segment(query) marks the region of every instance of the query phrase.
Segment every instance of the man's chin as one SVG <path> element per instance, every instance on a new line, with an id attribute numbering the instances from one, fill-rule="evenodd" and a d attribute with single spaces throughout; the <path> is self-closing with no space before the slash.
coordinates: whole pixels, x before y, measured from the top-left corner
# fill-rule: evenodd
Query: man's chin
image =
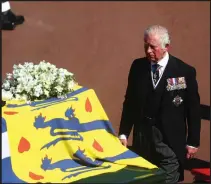
<path id="1" fill-rule="evenodd" d="M 155 62 L 155 58 L 151 57 L 147 57 L 149 61 Z"/>

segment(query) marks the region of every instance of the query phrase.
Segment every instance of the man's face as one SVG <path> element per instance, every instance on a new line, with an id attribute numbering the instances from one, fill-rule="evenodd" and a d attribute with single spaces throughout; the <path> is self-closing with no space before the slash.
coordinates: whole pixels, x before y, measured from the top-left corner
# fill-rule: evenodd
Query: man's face
<path id="1" fill-rule="evenodd" d="M 168 49 L 168 46 L 167 46 L 164 48 L 162 48 L 162 46 L 158 38 L 160 38 L 156 35 L 150 34 L 152 35 L 145 36 L 144 41 L 144 47 L 146 56 L 150 61 L 157 62 L 161 59 L 162 59 L 164 55 Z"/>

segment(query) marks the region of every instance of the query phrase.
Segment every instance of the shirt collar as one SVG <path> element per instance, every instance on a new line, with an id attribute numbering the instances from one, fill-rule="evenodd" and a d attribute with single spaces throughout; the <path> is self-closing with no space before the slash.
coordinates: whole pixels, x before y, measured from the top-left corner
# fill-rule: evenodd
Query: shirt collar
<path id="1" fill-rule="evenodd" d="M 167 51 L 163 58 L 159 61 L 158 61 L 157 65 L 158 64 L 163 67 L 165 67 L 167 64 L 169 59 L 169 55 Z M 151 65 L 156 64 L 153 62 L 151 62 Z"/>

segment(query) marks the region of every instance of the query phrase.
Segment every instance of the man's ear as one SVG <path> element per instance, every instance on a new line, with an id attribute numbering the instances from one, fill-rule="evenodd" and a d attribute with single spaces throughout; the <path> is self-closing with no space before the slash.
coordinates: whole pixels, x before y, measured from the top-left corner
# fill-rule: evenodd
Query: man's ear
<path id="1" fill-rule="evenodd" d="M 168 51 L 170 47 L 170 44 L 166 44 L 165 47 L 166 51 Z"/>

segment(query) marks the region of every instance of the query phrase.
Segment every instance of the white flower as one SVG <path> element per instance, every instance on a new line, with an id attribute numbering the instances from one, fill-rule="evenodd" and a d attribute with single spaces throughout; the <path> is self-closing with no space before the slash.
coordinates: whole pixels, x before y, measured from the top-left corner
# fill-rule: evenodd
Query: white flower
<path id="1" fill-rule="evenodd" d="M 44 90 L 44 94 L 48 97 L 49 97 L 49 91 L 45 89 Z"/>
<path id="2" fill-rule="evenodd" d="M 72 81 L 69 81 L 68 84 L 68 90 L 72 90 L 75 85 L 76 84 Z"/>
<path id="3" fill-rule="evenodd" d="M 39 65 L 41 70 L 45 70 L 44 71 L 48 69 L 48 67 L 43 60 L 41 63 L 40 61 L 40 65 Z"/>
<path id="4" fill-rule="evenodd" d="M 12 78 L 12 74 L 10 73 L 5 74 L 7 75 L 7 79 L 11 79 Z"/>
<path id="5" fill-rule="evenodd" d="M 50 95 L 56 96 L 59 98 L 66 98 L 68 92 L 71 92 L 73 88 L 76 83 L 73 78 L 74 77 L 73 73 L 69 72 L 65 69 L 61 68 L 59 69 L 54 65 L 47 62 L 43 60 L 38 64 L 34 64 L 30 62 L 26 62 L 22 65 L 23 64 L 14 65 L 12 74 L 8 73 L 2 85 L 2 96 L 8 100 L 11 99 L 24 100 L 26 101 L 40 99 L 41 96 L 44 99 L 51 97 Z"/>
<path id="6" fill-rule="evenodd" d="M 63 88 L 60 86 L 56 86 L 55 88 L 60 94 L 62 92 Z"/>
<path id="7" fill-rule="evenodd" d="M 74 74 L 70 72 L 66 75 L 73 76 L 74 76 Z"/>
<path id="8" fill-rule="evenodd" d="M 9 90 L 10 86 L 10 82 L 7 80 L 5 80 L 2 86 L 3 89 Z"/>
<path id="9" fill-rule="evenodd" d="M 11 93 L 14 94 L 17 92 L 15 87 L 11 87 L 10 90 Z"/>
<path id="10" fill-rule="evenodd" d="M 56 81 L 61 85 L 62 85 L 65 79 L 64 76 L 59 76 L 57 80 Z"/>
<path id="11" fill-rule="evenodd" d="M 16 100 L 21 100 L 22 99 L 21 96 L 22 95 L 16 94 L 15 97 Z"/>
<path id="12" fill-rule="evenodd" d="M 43 94 L 42 85 L 40 84 L 36 86 L 35 86 L 34 90 L 34 94 L 37 98 L 38 97 Z"/>
<path id="13" fill-rule="evenodd" d="M 25 94 L 21 96 L 21 99 L 25 101 L 27 101 L 28 98 L 27 95 L 26 96 Z"/>
<path id="14" fill-rule="evenodd" d="M 24 90 L 24 86 L 20 84 L 18 84 L 16 88 L 16 92 L 20 93 Z"/>
<path id="15" fill-rule="evenodd" d="M 4 91 L 6 90 L 2 89 L 2 100 L 5 101 L 11 100 L 13 98 L 13 94 L 9 91 Z"/>

